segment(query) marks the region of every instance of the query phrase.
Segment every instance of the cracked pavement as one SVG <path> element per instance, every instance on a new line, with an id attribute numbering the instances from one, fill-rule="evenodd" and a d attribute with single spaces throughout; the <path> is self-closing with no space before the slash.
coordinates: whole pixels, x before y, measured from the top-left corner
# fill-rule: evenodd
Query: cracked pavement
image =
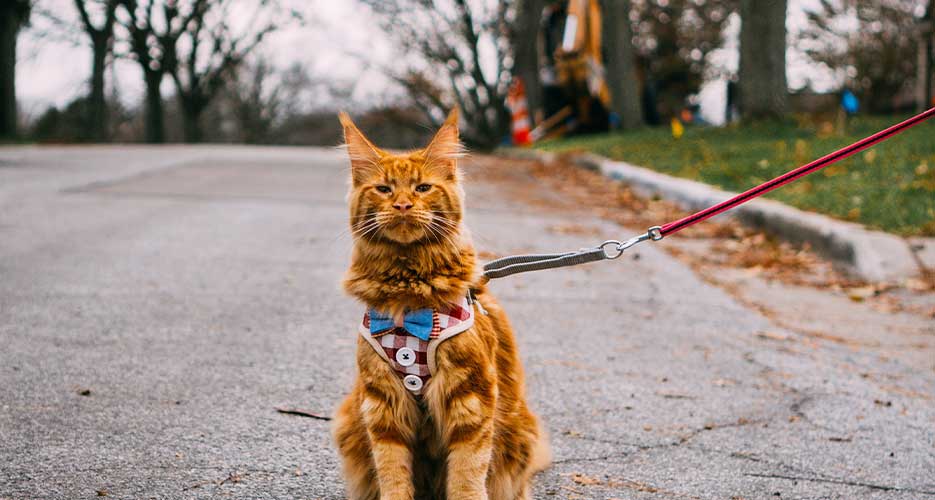
<path id="1" fill-rule="evenodd" d="M 343 498 L 328 422 L 276 413 L 275 407 L 290 406 L 328 415 L 346 391 L 353 375 L 354 327 L 362 309 L 339 291 L 339 281 L 348 259 L 344 160 L 341 152 L 309 148 L 179 147 L 10 147 L 0 149 L 0 425 L 0 499 L 153 498 Z M 868 312 L 825 291 L 738 280 L 727 272 L 720 278 L 735 285 L 730 290 L 716 286 L 665 251 L 667 245 L 686 249 L 693 243 L 676 239 L 635 248 L 618 261 L 496 279 L 491 287 L 511 316 L 526 368 L 529 399 L 551 433 L 555 465 L 535 479 L 535 498 L 654 499 L 935 499 L 935 328 L 931 319 L 900 313 Z M 573 249 L 638 232 L 602 220 L 542 186 L 512 162 L 479 157 L 467 163 L 468 223 L 484 259 L 509 253 Z M 783 326 L 750 304 L 773 300 Z M 819 329 L 835 341 L 807 335 Z M 788 328 L 799 317 L 808 329 Z M 584 225 L 587 232 L 555 230 Z"/>

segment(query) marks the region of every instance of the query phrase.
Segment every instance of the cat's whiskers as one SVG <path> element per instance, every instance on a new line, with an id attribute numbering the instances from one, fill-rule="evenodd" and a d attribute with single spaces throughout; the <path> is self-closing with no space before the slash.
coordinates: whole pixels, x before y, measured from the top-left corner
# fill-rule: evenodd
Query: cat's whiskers
<path id="1" fill-rule="evenodd" d="M 360 239 L 365 239 L 369 241 L 373 241 L 373 237 L 377 232 L 381 226 L 379 224 L 375 224 L 356 236 Z"/>
<path id="2" fill-rule="evenodd" d="M 426 228 L 433 233 L 441 237 L 447 245 L 448 245 L 455 250 L 458 246 L 453 236 L 456 232 L 457 228 L 453 226 L 443 226 L 438 224 L 439 218 L 431 218 L 426 225 Z"/>
<path id="3" fill-rule="evenodd" d="M 447 233 L 457 233 L 460 229 L 461 225 L 456 222 L 446 219 L 442 219 L 436 218 L 431 223 L 439 227 L 438 228 L 443 230 Z"/>
<path id="4" fill-rule="evenodd" d="M 439 245 L 446 245 L 453 249 L 456 248 L 455 243 L 450 235 L 442 231 L 436 226 L 430 224 L 426 226 L 426 227 L 430 233 L 434 236 L 436 240 Z"/>
<path id="5" fill-rule="evenodd" d="M 372 215 L 371 218 L 354 225 L 357 226 L 354 231 L 355 237 L 362 239 L 366 238 L 367 240 L 372 241 L 372 237 L 383 225 L 385 221 L 385 217 L 381 217 L 382 213 L 376 213 L 367 215 Z"/>
<path id="6" fill-rule="evenodd" d="M 450 226 L 451 222 L 446 220 L 444 222 L 450 225 L 447 228 L 436 223 L 440 220 L 443 220 L 435 216 L 429 211 L 411 212 L 411 216 L 422 225 L 427 235 L 433 239 L 440 245 L 445 244 L 449 245 L 453 248 L 457 248 L 450 234 L 454 228 Z"/>
<path id="7" fill-rule="evenodd" d="M 357 222 L 354 222 L 340 231 L 331 239 L 331 243 L 348 236 L 356 235 L 363 225 L 365 225 L 370 221 L 366 220 L 362 220 Z M 355 216 L 351 219 L 362 219 L 372 214 L 363 214 L 365 215 Z"/>

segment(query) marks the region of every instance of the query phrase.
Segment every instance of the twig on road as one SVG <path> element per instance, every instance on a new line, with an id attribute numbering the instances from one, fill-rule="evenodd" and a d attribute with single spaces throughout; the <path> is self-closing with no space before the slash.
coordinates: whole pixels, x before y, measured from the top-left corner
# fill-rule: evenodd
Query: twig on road
<path id="1" fill-rule="evenodd" d="M 315 413 L 310 411 L 299 409 L 294 408 L 290 408 L 276 407 L 275 410 L 280 413 L 299 416 L 328 421 L 332 419 L 331 417 Z"/>

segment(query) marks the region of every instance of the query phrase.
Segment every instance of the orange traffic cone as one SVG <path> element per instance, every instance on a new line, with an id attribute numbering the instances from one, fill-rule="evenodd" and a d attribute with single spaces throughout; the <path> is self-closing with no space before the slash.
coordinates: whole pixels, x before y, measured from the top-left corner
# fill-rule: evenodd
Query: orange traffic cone
<path id="1" fill-rule="evenodd" d="M 511 111 L 511 121 L 512 141 L 513 145 L 522 146 L 531 144 L 530 125 L 524 86 L 520 78 L 516 78 L 508 91 L 507 101 L 507 105 Z"/>

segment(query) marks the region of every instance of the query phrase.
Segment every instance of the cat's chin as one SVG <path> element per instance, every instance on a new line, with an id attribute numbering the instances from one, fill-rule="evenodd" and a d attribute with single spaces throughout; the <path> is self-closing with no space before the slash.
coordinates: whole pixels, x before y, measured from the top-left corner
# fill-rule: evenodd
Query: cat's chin
<path id="1" fill-rule="evenodd" d="M 405 245 L 416 243 L 427 238 L 428 233 L 424 227 L 418 224 L 410 223 L 400 223 L 383 230 L 381 235 L 386 239 L 398 244 Z"/>

